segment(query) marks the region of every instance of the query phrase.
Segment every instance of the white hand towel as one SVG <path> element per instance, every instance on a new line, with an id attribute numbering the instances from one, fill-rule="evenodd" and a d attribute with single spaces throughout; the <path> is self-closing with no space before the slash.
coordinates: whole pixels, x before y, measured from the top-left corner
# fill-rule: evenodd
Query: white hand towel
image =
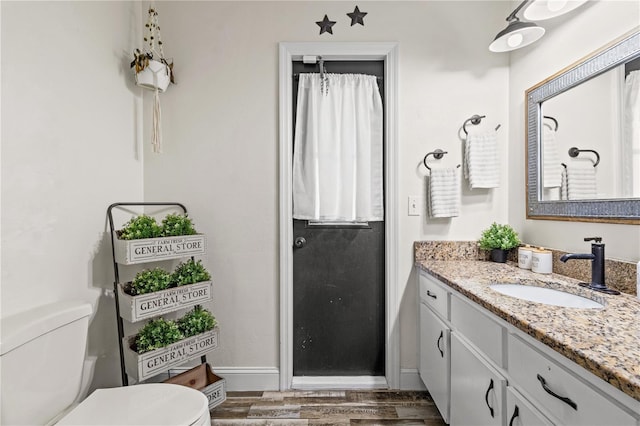
<path id="1" fill-rule="evenodd" d="M 566 173 L 567 179 L 567 195 L 569 200 L 593 199 L 597 199 L 596 169 L 591 162 L 581 163 L 576 162 L 568 164 Z"/>
<path id="2" fill-rule="evenodd" d="M 555 131 L 544 125 L 543 128 L 543 145 L 542 150 L 543 172 L 543 188 L 556 188 L 561 186 L 562 180 L 562 168 L 555 138 Z"/>
<path id="3" fill-rule="evenodd" d="M 470 189 L 479 188 L 497 188 L 500 184 L 500 166 L 496 132 L 492 131 L 485 132 L 472 129 L 468 133 L 465 144 L 464 165 L 465 176 L 469 181 Z"/>
<path id="4" fill-rule="evenodd" d="M 429 216 L 433 218 L 438 218 L 457 217 L 460 213 L 460 180 L 457 168 L 440 168 L 436 169 L 432 169 L 429 177 L 427 186 L 428 190 L 427 198 L 429 201 Z"/>

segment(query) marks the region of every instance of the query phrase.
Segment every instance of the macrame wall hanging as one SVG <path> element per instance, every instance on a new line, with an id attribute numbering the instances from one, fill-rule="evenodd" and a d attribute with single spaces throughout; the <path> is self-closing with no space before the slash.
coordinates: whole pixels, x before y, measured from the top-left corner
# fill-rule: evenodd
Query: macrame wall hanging
<path id="1" fill-rule="evenodd" d="M 162 139 L 160 99 L 159 94 L 167 90 L 170 83 L 175 83 L 173 72 L 173 62 L 169 63 L 164 57 L 163 46 L 160 33 L 160 29 L 157 10 L 150 8 L 148 12 L 148 19 L 145 25 L 144 46 L 143 50 L 137 49 L 134 53 L 134 59 L 131 63 L 131 67 L 134 68 L 136 84 L 140 87 L 155 91 L 153 114 L 152 141 L 153 153 L 162 153 Z"/>

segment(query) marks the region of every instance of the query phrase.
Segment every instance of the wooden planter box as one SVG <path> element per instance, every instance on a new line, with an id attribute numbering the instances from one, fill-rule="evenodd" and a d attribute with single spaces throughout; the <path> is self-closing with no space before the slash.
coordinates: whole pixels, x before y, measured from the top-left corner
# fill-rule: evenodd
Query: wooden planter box
<path id="1" fill-rule="evenodd" d="M 183 236 L 153 238 L 133 240 L 122 240 L 118 238 L 117 231 L 114 231 L 114 249 L 115 259 L 117 263 L 128 265 L 154 261 L 175 259 L 179 258 L 204 254 L 206 249 L 206 239 L 204 234 L 199 234 Z"/>
<path id="2" fill-rule="evenodd" d="M 204 281 L 201 282 L 167 289 L 151 293 L 133 296 L 125 292 L 125 287 L 122 283 L 118 285 L 118 301 L 120 312 L 120 316 L 130 322 L 136 322 L 153 317 L 200 304 L 212 300 L 213 281 Z"/>
<path id="3" fill-rule="evenodd" d="M 163 348 L 139 354 L 131 348 L 135 341 L 136 336 L 131 336 L 123 338 L 123 344 L 125 364 L 125 369 L 128 374 L 139 382 L 145 380 L 169 369 L 177 366 L 185 362 L 196 358 L 214 349 L 218 346 L 218 333 L 219 329 L 217 327 L 204 333 L 181 340 Z"/>
<path id="4" fill-rule="evenodd" d="M 164 383 L 177 384 L 190 387 L 198 390 L 205 394 L 209 401 L 209 411 L 222 403 L 226 400 L 226 380 L 216 375 L 212 370 L 209 364 L 200 364 L 200 365 L 164 381 Z"/>

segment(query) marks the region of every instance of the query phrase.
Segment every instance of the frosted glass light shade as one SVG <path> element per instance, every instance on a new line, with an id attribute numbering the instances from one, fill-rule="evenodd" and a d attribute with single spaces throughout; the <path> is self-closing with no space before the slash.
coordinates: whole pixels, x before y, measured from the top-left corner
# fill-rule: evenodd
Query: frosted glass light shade
<path id="1" fill-rule="evenodd" d="M 544 28 L 538 26 L 532 22 L 522 22 L 516 19 L 510 22 L 506 28 L 497 34 L 494 40 L 489 46 L 489 50 L 493 52 L 505 52 L 517 49 L 528 45 L 536 41 L 542 37 L 545 32 Z"/>
<path id="2" fill-rule="evenodd" d="M 537 21 L 549 19 L 562 15 L 571 11 L 586 3 L 586 0 L 535 0 L 526 6 L 523 12 L 523 17 L 528 20 L 533 21 Z"/>

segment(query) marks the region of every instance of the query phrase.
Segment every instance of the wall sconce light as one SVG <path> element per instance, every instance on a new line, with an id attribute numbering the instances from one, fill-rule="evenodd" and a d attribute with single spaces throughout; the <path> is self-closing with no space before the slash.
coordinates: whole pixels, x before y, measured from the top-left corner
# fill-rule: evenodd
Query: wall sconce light
<path id="1" fill-rule="evenodd" d="M 584 4 L 587 0 L 524 0 L 506 19 L 508 26 L 503 30 L 498 33 L 493 41 L 489 46 L 489 50 L 493 52 L 507 52 L 532 44 L 544 35 L 545 29 L 529 21 L 549 19 L 569 12 Z M 527 22 L 520 21 L 516 14 L 524 7 L 523 15 Z"/>

